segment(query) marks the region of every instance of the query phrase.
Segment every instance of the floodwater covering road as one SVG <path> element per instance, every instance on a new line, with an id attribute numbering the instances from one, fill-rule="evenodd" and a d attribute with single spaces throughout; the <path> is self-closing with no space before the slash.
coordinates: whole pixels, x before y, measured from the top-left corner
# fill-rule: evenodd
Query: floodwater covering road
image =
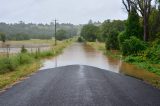
<path id="1" fill-rule="evenodd" d="M 129 76 L 136 77 L 136 78 L 144 80 L 150 83 L 158 81 L 160 81 L 160 76 L 157 75 L 149 72 L 145 70 L 139 68 L 131 64 L 126 63 L 121 61 L 120 59 L 116 59 L 108 56 L 106 56 L 100 51 L 95 50 L 95 49 L 90 46 L 86 44 L 80 43 L 74 43 L 74 44 L 65 49 L 63 53 L 55 58 L 49 59 L 44 61 L 43 67 L 40 69 L 45 69 L 57 67 L 61 66 L 72 65 L 76 65 L 74 64 L 81 65 L 87 65 L 97 67 L 103 69 L 104 69 L 117 73 L 121 73 Z"/>
<path id="2" fill-rule="evenodd" d="M 0 106 L 138 106 L 160 106 L 160 90 L 153 87 L 147 84 L 142 81 L 119 73 L 120 72 L 126 73 L 129 69 L 133 70 L 134 69 L 132 65 L 126 64 L 117 59 L 110 58 L 105 56 L 100 52 L 95 50 L 89 46 L 84 44 L 76 43 L 71 46 L 65 49 L 63 53 L 55 58 L 47 60 L 45 60 L 44 65 L 40 71 L 33 75 L 29 78 L 20 83 L 15 85 L 11 88 L 4 92 L 0 93 Z M 152 76 L 149 74 L 143 74 L 145 75 Z M 139 70 L 135 68 L 135 72 Z"/>
<path id="3" fill-rule="evenodd" d="M 44 66 L 40 69 L 45 69 L 57 67 L 61 66 L 72 65 L 76 65 L 74 64 L 81 65 L 87 65 L 97 67 L 104 69 L 110 70 L 117 73 L 118 71 L 119 73 L 119 70 L 121 62 L 122 61 L 118 60 L 104 56 L 100 51 L 97 51 L 88 45 L 81 43 L 74 43 L 74 44 L 65 49 L 63 53 L 55 58 L 44 61 Z"/>

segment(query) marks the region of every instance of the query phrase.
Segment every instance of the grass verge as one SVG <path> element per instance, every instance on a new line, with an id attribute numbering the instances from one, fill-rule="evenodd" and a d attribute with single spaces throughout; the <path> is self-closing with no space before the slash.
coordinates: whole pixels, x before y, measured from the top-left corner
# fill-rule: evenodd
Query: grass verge
<path id="1" fill-rule="evenodd" d="M 50 50 L 46 51 L 41 51 L 43 52 L 38 51 L 34 53 L 21 53 L 13 56 L 7 57 L 0 57 L 0 90 L 2 90 L 11 86 L 15 83 L 21 80 L 35 72 L 37 72 L 41 65 L 41 60 L 46 58 L 53 57 L 61 53 L 62 53 L 63 49 L 67 47 L 69 45 L 75 41 L 74 37 L 73 39 L 66 40 L 58 43 L 56 46 L 52 46 Z"/>

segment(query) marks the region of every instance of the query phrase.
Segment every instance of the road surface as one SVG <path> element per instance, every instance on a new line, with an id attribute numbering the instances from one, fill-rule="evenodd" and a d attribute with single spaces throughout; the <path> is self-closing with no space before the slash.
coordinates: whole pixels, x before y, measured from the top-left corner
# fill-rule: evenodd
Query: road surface
<path id="1" fill-rule="evenodd" d="M 144 106 L 160 106 L 160 90 L 157 89 L 139 80 L 130 77 L 104 70 L 93 67 L 88 66 L 76 65 L 66 66 L 57 68 L 42 70 L 20 83 L 13 86 L 13 87 L 2 93 L 0 93 L 0 106 L 133 106 L 137 105 Z"/>

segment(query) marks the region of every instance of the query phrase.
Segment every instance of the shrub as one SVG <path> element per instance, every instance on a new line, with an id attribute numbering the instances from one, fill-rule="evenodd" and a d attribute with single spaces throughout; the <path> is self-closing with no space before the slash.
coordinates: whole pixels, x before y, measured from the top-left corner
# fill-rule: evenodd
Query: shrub
<path id="1" fill-rule="evenodd" d="M 4 73 L 10 71 L 15 71 L 18 66 L 22 64 L 28 64 L 32 62 L 33 62 L 34 59 L 33 56 L 30 55 L 26 53 L 22 53 L 24 54 L 20 54 L 16 56 L 8 57 L 10 58 L 6 57 L 0 58 L 0 73 Z"/>
<path id="2" fill-rule="evenodd" d="M 3 73 L 9 71 L 14 71 L 17 67 L 19 64 L 16 57 L 10 57 L 12 58 L 5 57 L 3 58 L 1 58 L 0 61 L 0 73 Z"/>
<path id="3" fill-rule="evenodd" d="M 114 49 L 115 50 L 119 49 L 118 37 L 117 39 L 118 35 L 118 32 L 114 30 L 112 31 L 110 31 L 109 35 L 107 37 L 105 44 L 107 50 Z"/>
<path id="4" fill-rule="evenodd" d="M 151 47 L 148 48 L 145 52 L 144 56 L 153 63 L 160 63 L 160 40 L 157 40 L 153 42 Z"/>
<path id="5" fill-rule="evenodd" d="M 17 59 L 20 65 L 21 64 L 27 64 L 31 63 L 34 59 L 33 56 L 29 55 L 31 54 L 24 53 L 23 54 L 19 54 L 18 57 L 18 59 Z"/>
<path id="6" fill-rule="evenodd" d="M 125 32 L 124 30 L 123 32 L 119 33 L 118 38 L 118 40 L 120 48 L 120 50 L 123 43 L 127 38 L 128 40 L 128 37 Z"/>
<path id="7" fill-rule="evenodd" d="M 77 39 L 78 42 L 83 42 L 84 41 L 82 37 L 78 37 L 78 41 Z"/>
<path id="8" fill-rule="evenodd" d="M 139 55 L 137 54 L 144 50 L 146 49 L 146 44 L 144 42 L 137 38 L 133 36 L 131 37 L 128 39 L 127 39 L 122 43 L 121 50 L 124 56 L 125 55 L 132 55 L 130 54 Z"/>

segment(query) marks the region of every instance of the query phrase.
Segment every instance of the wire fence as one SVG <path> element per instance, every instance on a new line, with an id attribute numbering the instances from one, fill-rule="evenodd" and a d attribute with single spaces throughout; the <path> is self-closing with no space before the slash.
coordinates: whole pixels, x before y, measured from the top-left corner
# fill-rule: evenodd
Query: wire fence
<path id="1" fill-rule="evenodd" d="M 0 47 L 0 56 L 7 56 L 5 55 L 9 56 L 17 54 L 21 52 L 22 46 L 26 47 L 24 48 L 27 49 L 27 52 L 32 53 L 36 53 L 38 50 L 38 52 L 50 50 L 51 48 L 51 46 L 49 45 L 19 45 L 16 47 L 17 46 L 3 45 Z"/>

